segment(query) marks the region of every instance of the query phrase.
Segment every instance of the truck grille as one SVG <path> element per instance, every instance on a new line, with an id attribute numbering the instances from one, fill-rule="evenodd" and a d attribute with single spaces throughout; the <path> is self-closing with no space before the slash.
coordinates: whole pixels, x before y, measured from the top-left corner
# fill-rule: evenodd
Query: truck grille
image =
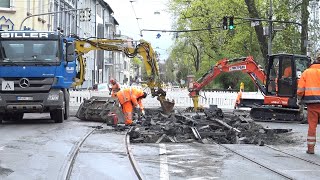
<path id="1" fill-rule="evenodd" d="M 27 92 L 33 92 L 31 91 L 39 92 L 45 92 L 49 91 L 54 81 L 54 78 L 13 78 L 9 77 L 11 78 L 0 78 L 0 88 L 1 86 L 0 92 L 3 93 L 10 93 L 14 92 L 17 93 L 22 92 L 20 93 Z M 13 91 L 11 86 L 9 88 L 9 85 L 13 85 L 12 84 L 13 82 L 14 86 Z M 6 82 L 6 84 L 3 84 L 3 82 Z"/>

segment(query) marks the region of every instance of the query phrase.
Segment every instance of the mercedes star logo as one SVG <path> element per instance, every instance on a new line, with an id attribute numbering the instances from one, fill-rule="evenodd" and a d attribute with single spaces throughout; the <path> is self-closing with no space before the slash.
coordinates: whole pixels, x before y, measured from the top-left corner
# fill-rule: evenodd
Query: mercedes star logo
<path id="1" fill-rule="evenodd" d="M 19 81 L 19 85 L 21 88 L 25 88 L 29 87 L 30 83 L 29 85 L 29 79 L 25 78 L 21 78 Z"/>

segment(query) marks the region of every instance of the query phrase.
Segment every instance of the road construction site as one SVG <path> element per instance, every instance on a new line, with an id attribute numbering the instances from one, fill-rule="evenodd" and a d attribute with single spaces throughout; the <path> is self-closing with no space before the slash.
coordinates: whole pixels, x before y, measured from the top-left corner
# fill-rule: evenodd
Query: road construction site
<path id="1" fill-rule="evenodd" d="M 306 135 L 308 124 L 294 123 L 254 122 L 244 113 L 235 113 L 231 110 L 224 110 L 213 106 L 204 112 L 192 113 L 175 109 L 174 113 L 168 115 L 162 114 L 159 109 L 146 109 L 146 116 L 140 120 L 136 126 L 126 127 L 120 124 L 116 126 L 109 126 L 106 122 L 84 121 L 75 117 L 76 111 L 72 112 L 73 116 L 62 124 L 52 124 L 49 114 L 27 114 L 22 121 L 9 121 L 0 126 L 1 137 L 0 144 L 0 179 L 317 179 L 320 174 L 320 157 L 316 147 L 316 155 L 306 155 Z"/>

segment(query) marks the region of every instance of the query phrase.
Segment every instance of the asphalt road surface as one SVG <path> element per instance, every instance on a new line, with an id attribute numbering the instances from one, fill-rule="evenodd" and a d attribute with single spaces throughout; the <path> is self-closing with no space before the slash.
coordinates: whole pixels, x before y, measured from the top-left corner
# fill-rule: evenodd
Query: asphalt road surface
<path id="1" fill-rule="evenodd" d="M 61 124 L 56 124 L 51 121 L 48 114 L 28 114 L 22 122 L 7 122 L 0 126 L 0 179 L 12 179 L 16 180 L 25 179 L 77 179 L 137 179 L 128 158 L 124 141 L 124 132 L 116 132 L 110 127 L 98 122 L 91 122 L 81 121 L 73 117 Z M 291 144 L 271 146 L 290 154 L 289 155 L 264 146 L 236 144 L 232 145 L 204 144 L 199 143 L 179 144 L 170 143 L 166 144 L 131 144 L 132 151 L 144 179 L 159 179 L 163 180 L 170 179 L 318 179 L 320 175 L 320 155 L 309 155 L 305 154 L 307 124 L 260 123 L 265 126 L 277 128 L 292 128 L 295 143 Z M 71 162 L 70 157 L 81 140 L 91 131 L 93 131 L 81 145 L 74 162 Z M 66 176 L 70 164 L 72 165 L 70 176 Z M 291 155 L 305 159 L 303 160 L 296 158 Z M 320 151 L 317 146 L 316 153 Z"/>

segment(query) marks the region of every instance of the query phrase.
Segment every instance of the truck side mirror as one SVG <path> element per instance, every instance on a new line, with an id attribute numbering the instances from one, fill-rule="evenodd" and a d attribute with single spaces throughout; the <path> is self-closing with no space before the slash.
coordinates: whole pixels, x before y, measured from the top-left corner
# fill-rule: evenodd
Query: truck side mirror
<path id="1" fill-rule="evenodd" d="M 66 45 L 66 60 L 67 62 L 71 62 L 75 60 L 75 46 L 73 42 L 67 42 Z"/>

